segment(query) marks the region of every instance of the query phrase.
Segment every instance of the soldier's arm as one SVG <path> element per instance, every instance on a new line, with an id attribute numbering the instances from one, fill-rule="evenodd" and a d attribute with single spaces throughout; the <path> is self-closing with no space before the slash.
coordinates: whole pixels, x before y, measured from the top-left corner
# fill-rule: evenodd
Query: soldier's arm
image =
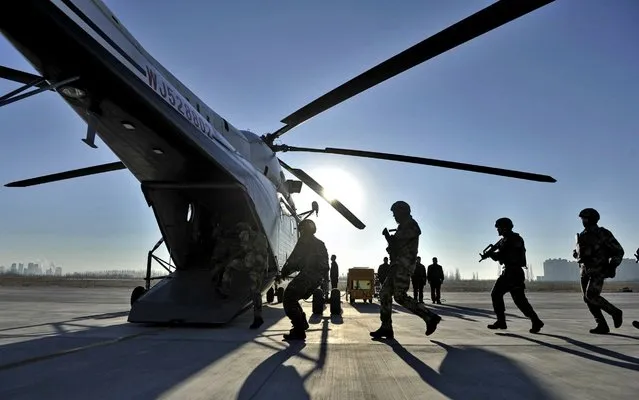
<path id="1" fill-rule="evenodd" d="M 610 231 L 606 230 L 604 232 L 604 244 L 609 250 L 611 256 L 610 259 L 610 264 L 615 267 L 621 264 L 625 252 L 621 245 Z"/>
<path id="2" fill-rule="evenodd" d="M 281 274 L 282 277 L 286 277 L 292 273 L 299 271 L 299 260 L 300 253 L 299 246 L 299 242 L 298 242 L 291 253 L 286 261 L 284 266 L 282 267 Z"/>
<path id="3" fill-rule="evenodd" d="M 403 241 L 407 241 L 418 237 L 421 233 L 418 225 L 413 220 L 405 225 L 401 226 L 401 229 L 398 229 L 396 233 L 392 237 L 392 242 Z"/>
<path id="4" fill-rule="evenodd" d="M 322 269 L 327 271 L 326 272 L 328 273 L 329 267 L 329 259 L 328 252 L 326 246 L 322 243 L 318 250 L 318 258 L 319 256 L 318 262 Z"/>

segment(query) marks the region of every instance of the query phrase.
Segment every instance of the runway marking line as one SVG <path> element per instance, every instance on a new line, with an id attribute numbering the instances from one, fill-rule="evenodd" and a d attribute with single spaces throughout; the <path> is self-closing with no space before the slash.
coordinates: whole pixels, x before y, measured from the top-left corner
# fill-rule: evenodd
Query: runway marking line
<path id="1" fill-rule="evenodd" d="M 65 350 L 40 356 L 34 357 L 3 365 L 0 366 L 0 371 L 2 371 L 38 362 L 66 355 L 93 348 L 117 343 L 165 330 L 170 329 L 170 327 L 164 327 L 150 331 L 146 331 L 133 334 L 95 343 L 88 345 Z"/>

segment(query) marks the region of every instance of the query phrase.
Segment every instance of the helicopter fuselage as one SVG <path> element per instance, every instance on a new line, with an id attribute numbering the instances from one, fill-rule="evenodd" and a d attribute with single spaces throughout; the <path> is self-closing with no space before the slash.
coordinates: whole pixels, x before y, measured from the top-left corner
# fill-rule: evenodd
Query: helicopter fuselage
<path id="1" fill-rule="evenodd" d="M 208 279 L 216 240 L 222 232 L 231 232 L 237 222 L 248 221 L 265 234 L 269 244 L 269 273 L 263 284 L 263 291 L 270 286 L 278 268 L 282 266 L 295 245 L 297 237 L 295 206 L 275 153 L 254 133 L 239 130 L 216 113 L 144 50 L 103 3 L 96 0 L 64 0 L 40 1 L 24 0 L 4 9 L 0 21 L 1 32 L 50 83 L 77 76 L 79 79 L 58 90 L 65 101 L 85 120 L 142 185 L 142 190 L 154 213 L 179 277 L 184 276 L 183 282 L 192 281 L 182 289 L 192 291 Z M 238 294 L 227 301 L 229 310 L 242 309 L 251 297 L 239 288 Z M 233 313 L 227 310 L 216 317 L 183 317 L 192 322 L 226 322 Z M 154 312 L 152 317 L 132 318 L 138 322 L 158 322 L 175 317 L 160 317 Z M 219 308 L 216 302 L 209 299 L 204 303 Z M 182 305 L 188 308 L 191 300 Z M 173 314 L 184 314 L 184 309 Z"/>

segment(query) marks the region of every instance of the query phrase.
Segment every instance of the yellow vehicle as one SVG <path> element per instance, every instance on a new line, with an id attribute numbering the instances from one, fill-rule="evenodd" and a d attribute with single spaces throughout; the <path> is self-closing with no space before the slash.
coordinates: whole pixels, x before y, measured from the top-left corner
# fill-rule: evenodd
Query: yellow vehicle
<path id="1" fill-rule="evenodd" d="M 350 268 L 348 272 L 346 294 L 350 304 L 354 303 L 356 299 L 362 299 L 366 302 L 372 303 L 375 291 L 374 283 L 375 281 L 375 271 L 371 268 L 357 267 L 355 268 Z"/>

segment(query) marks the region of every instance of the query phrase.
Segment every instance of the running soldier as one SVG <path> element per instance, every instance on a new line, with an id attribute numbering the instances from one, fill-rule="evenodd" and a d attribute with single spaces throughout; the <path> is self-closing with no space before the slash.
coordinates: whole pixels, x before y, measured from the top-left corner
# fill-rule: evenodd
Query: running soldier
<path id="1" fill-rule="evenodd" d="M 405 201 L 397 201 L 390 207 L 398 226 L 395 235 L 391 236 L 387 228 L 382 231 L 389 245 L 387 249 L 390 257 L 390 271 L 382 285 L 380 296 L 380 313 L 381 327 L 376 331 L 370 333 L 371 337 L 394 339 L 391 314 L 393 298 L 398 303 L 423 319 L 426 324 L 426 335 L 433 334 L 442 318 L 426 308 L 424 304 L 407 295 L 411 277 L 416 265 L 416 259 L 418 250 L 419 238 L 421 231 L 416 221 L 412 218 L 410 206 Z"/>
<path id="2" fill-rule="evenodd" d="M 577 247 L 573 252 L 573 257 L 579 262 L 581 275 L 581 286 L 584 300 L 598 325 L 589 332 L 595 334 L 608 334 L 610 329 L 601 310 L 605 311 L 612 316 L 615 328 L 619 328 L 622 324 L 622 311 L 601 296 L 605 278 L 615 277 L 615 270 L 620 264 L 623 258 L 624 250 L 611 232 L 607 229 L 597 225 L 600 218 L 599 212 L 592 208 L 586 208 L 579 213 L 584 230 L 577 235 Z"/>
<path id="3" fill-rule="evenodd" d="M 505 313 L 504 295 L 509 292 L 515 304 L 523 314 L 531 320 L 532 326 L 529 332 L 538 333 L 544 325 L 527 299 L 525 293 L 525 275 L 523 269 L 526 265 L 525 243 L 522 237 L 517 233 L 512 231 L 514 226 L 510 218 L 499 218 L 495 223 L 495 227 L 502 239 L 496 249 L 489 253 L 489 257 L 503 265 L 504 267 L 491 292 L 493 306 L 497 319 L 495 323 L 488 325 L 488 329 L 507 329 Z"/>

